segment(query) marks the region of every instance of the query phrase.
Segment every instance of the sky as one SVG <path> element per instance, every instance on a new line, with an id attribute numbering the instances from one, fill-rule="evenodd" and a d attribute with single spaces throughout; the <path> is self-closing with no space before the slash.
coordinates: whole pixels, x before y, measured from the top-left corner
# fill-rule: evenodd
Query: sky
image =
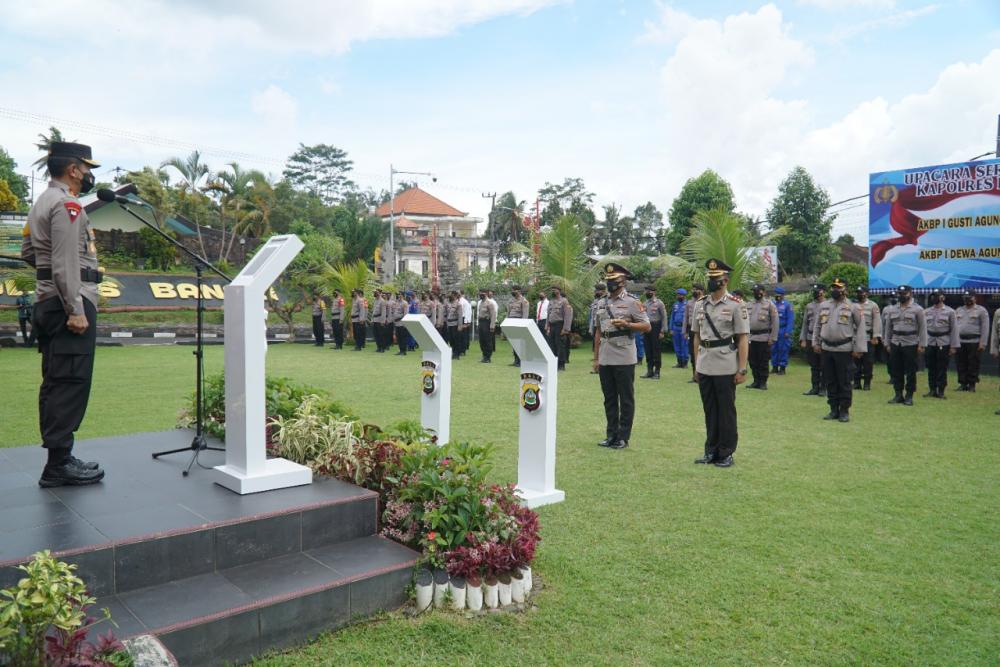
<path id="1" fill-rule="evenodd" d="M 511 191 L 532 203 L 540 186 L 569 177 L 582 177 L 599 206 L 612 204 L 630 211 L 650 200 L 665 214 L 686 180 L 712 168 L 732 184 L 739 210 L 763 217 L 781 181 L 796 164 L 809 170 L 835 201 L 867 193 L 869 172 L 962 161 L 996 148 L 1000 101 L 1000 0 L 776 0 L 771 2 L 578 0 L 224 0 L 45 1 L 7 4 L 0 34 L 0 143 L 28 174 L 38 134 L 55 124 L 68 137 L 91 145 L 108 181 L 113 168 L 135 169 L 199 150 L 214 170 L 234 161 L 279 177 L 285 160 L 301 143 L 338 145 L 354 160 L 353 178 L 361 187 L 388 188 L 391 170 L 431 172 L 438 178 L 414 177 L 424 189 L 474 216 L 486 217 L 491 202 L 483 193 Z M 867 208 L 843 206 L 833 230 L 867 240 Z"/>

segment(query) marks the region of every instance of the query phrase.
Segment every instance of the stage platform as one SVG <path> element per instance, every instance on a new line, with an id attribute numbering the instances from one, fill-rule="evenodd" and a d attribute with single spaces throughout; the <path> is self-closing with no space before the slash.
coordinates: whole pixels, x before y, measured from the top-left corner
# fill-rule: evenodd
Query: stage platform
<path id="1" fill-rule="evenodd" d="M 62 559 L 75 564 L 99 606 L 109 608 L 121 639 L 140 634 L 156 634 L 182 665 L 208 665 L 244 662 L 265 651 L 293 645 L 324 631 L 402 604 L 418 554 L 377 535 L 377 494 L 336 480 L 317 480 L 311 485 L 241 496 L 213 483 L 209 471 L 195 465 L 187 478 L 180 475 L 192 456 L 187 452 L 153 460 L 151 452 L 187 446 L 194 435 L 188 430 L 177 430 L 80 441 L 73 452 L 81 459 L 99 461 L 107 472 L 104 481 L 94 486 L 42 489 L 36 484 L 46 455 L 40 447 L 0 449 L 0 588 L 16 582 L 21 573 L 13 567 L 46 548 Z M 223 452 L 203 452 L 199 460 L 205 468 L 223 463 Z"/>

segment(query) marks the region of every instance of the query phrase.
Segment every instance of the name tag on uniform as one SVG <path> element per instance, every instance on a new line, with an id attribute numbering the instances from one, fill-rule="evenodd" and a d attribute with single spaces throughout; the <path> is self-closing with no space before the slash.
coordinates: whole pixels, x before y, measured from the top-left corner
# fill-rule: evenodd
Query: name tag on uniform
<path id="1" fill-rule="evenodd" d="M 763 312 L 759 314 L 758 319 L 760 321 L 765 321 L 769 319 L 768 314 L 769 313 Z"/>
<path id="2" fill-rule="evenodd" d="M 839 314 L 838 322 L 841 324 L 848 324 L 850 320 L 850 313 L 846 312 L 843 312 Z"/>
<path id="3" fill-rule="evenodd" d="M 733 310 L 725 308 L 721 310 L 721 314 L 722 318 L 728 318 L 732 316 L 732 311 Z"/>
<path id="4" fill-rule="evenodd" d="M 903 322 L 906 324 L 911 324 L 911 325 L 915 323 L 915 319 L 911 316 L 907 316 L 903 318 Z"/>
<path id="5" fill-rule="evenodd" d="M 821 324 L 825 324 L 827 322 L 828 318 L 828 312 L 824 312 L 820 314 L 820 316 L 819 320 Z"/>

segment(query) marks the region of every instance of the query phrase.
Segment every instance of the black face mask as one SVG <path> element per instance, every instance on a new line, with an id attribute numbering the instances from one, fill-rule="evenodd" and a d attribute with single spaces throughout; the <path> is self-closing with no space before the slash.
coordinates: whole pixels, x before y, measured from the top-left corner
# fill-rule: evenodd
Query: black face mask
<path id="1" fill-rule="evenodd" d="M 845 294 L 843 290 L 833 289 L 831 293 L 833 299 L 839 301 L 844 298 Z"/>
<path id="2" fill-rule="evenodd" d="M 648 300 L 649 299 L 653 298 L 654 294 L 653 292 L 648 292 L 648 290 L 645 294 Z"/>
<path id="3" fill-rule="evenodd" d="M 818 299 L 821 298 L 822 293 L 820 291 L 816 290 L 814 290 L 812 294 L 813 294 L 814 299 Z"/>
<path id="4" fill-rule="evenodd" d="M 966 306 L 970 306 L 974 304 L 975 300 L 971 297 L 965 297 L 964 299 L 964 303 Z"/>
<path id="5" fill-rule="evenodd" d="M 707 285 L 708 290 L 713 293 L 718 290 L 723 286 L 722 280 L 714 278 L 709 278 Z"/>
<path id="6" fill-rule="evenodd" d="M 784 297 L 782 296 L 784 295 L 776 295 L 775 297 L 775 301 L 778 302 L 782 302 Z"/>
<path id="7" fill-rule="evenodd" d="M 87 172 L 83 177 L 80 188 L 79 192 L 82 194 L 86 194 L 92 190 L 94 186 L 96 181 L 95 177 L 92 172 Z"/>
<path id="8" fill-rule="evenodd" d="M 898 298 L 896 297 L 891 297 L 890 300 L 889 299 L 891 305 L 897 305 L 898 303 Z"/>
<path id="9" fill-rule="evenodd" d="M 940 295 L 935 298 L 935 302 L 943 304 L 945 302 L 946 298 L 944 295 Z"/>
<path id="10" fill-rule="evenodd" d="M 606 286 L 609 294 L 613 293 L 618 289 L 619 283 L 617 280 L 610 280 L 606 282 Z"/>
<path id="11" fill-rule="evenodd" d="M 684 302 L 685 298 L 684 296 L 678 296 L 676 299 L 677 302 L 680 303 Z"/>
<path id="12" fill-rule="evenodd" d="M 913 296 L 906 294 L 908 295 L 903 295 L 899 298 L 903 304 L 909 303 L 911 301 L 912 297 Z"/>
<path id="13" fill-rule="evenodd" d="M 763 298 L 764 294 L 762 291 L 755 291 L 754 294 L 755 299 L 760 300 Z"/>

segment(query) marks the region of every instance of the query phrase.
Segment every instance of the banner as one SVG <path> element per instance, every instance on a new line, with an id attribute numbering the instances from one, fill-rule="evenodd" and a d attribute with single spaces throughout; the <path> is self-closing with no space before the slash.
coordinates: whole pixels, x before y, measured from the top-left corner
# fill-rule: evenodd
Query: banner
<path id="1" fill-rule="evenodd" d="M 128 273 L 110 273 L 98 287 L 103 307 L 113 308 L 125 306 L 153 308 L 158 307 L 178 307 L 195 308 L 198 292 L 194 276 Z M 205 306 L 219 308 L 223 306 L 223 288 L 226 282 L 218 278 L 204 277 L 202 288 Z M 15 287 L 12 280 L 0 280 L 0 305 L 15 305 L 16 297 L 22 294 Z"/>
<path id="2" fill-rule="evenodd" d="M 763 281 L 769 284 L 777 284 L 779 275 L 778 268 L 778 251 L 777 246 L 764 246 L 748 248 L 745 250 L 748 258 L 760 260 L 765 270 Z"/>
<path id="3" fill-rule="evenodd" d="M 888 290 L 905 283 L 917 290 L 943 289 L 954 293 L 971 286 L 981 292 L 1000 292 L 1000 159 L 874 173 L 870 175 L 869 232 L 870 255 L 869 286 L 872 290 Z"/>

